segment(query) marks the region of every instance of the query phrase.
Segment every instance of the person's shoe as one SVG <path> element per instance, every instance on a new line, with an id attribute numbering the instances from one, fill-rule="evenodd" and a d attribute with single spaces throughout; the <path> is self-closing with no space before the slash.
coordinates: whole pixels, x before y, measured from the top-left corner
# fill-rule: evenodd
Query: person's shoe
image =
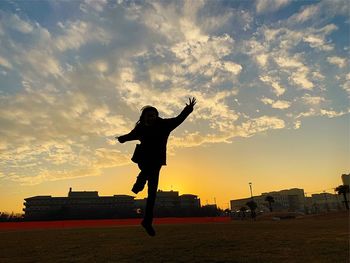
<path id="1" fill-rule="evenodd" d="M 156 236 L 154 235 L 156 234 L 154 229 L 151 224 L 146 223 L 143 221 L 142 220 L 141 224 L 144 229 L 145 229 L 148 234 L 148 235 L 152 236 Z"/>
<path id="2" fill-rule="evenodd" d="M 131 191 L 135 193 L 136 194 L 144 189 L 144 185 L 142 185 L 135 183 Z"/>

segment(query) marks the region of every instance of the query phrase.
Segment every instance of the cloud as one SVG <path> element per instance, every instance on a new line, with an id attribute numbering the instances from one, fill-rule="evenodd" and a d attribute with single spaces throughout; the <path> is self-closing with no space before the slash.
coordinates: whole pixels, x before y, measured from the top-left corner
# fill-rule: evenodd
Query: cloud
<path id="1" fill-rule="evenodd" d="M 72 49 L 78 49 L 82 46 L 88 43 L 95 43 L 93 42 L 104 44 L 106 45 L 110 42 L 111 38 L 110 34 L 106 32 L 103 28 L 84 21 L 77 20 L 75 21 L 70 21 L 63 23 L 61 22 L 57 23 L 62 30 L 62 34 L 54 38 L 53 42 L 60 51 L 64 51 Z"/>
<path id="2" fill-rule="evenodd" d="M 36 50 L 32 50 L 28 52 L 27 52 L 26 56 L 23 60 L 29 64 L 31 65 L 31 69 L 37 71 L 33 74 L 37 74 L 42 75 L 46 77 L 51 75 L 55 77 L 61 76 L 62 74 L 62 68 L 59 61 L 53 56 L 51 54 L 44 51 Z"/>
<path id="3" fill-rule="evenodd" d="M 85 95 L 76 90 L 71 89 L 65 92 L 55 90 L 48 87 L 40 90 L 27 89 L 14 96 L 4 96 L 0 98 L 1 106 L 0 110 L 1 134 L 2 140 L 0 140 L 3 150 L 1 156 L 1 166 L 11 171 L 19 169 L 25 165 L 34 164 L 31 168 L 32 172 L 39 172 L 42 166 L 54 166 L 53 170 L 62 171 L 67 166 L 79 167 L 87 166 L 94 157 L 94 148 L 100 148 L 105 143 L 101 139 L 106 138 L 127 132 L 130 126 L 130 122 L 114 112 L 105 104 L 99 104 L 89 100 L 93 94 Z M 102 168 L 103 162 L 95 162 L 95 166 Z M 115 160 L 117 165 L 121 162 L 125 163 L 124 159 Z M 94 164 L 90 169 L 95 169 Z M 37 161 L 41 160 L 42 164 Z"/>
<path id="4" fill-rule="evenodd" d="M 273 89 L 273 92 L 278 96 L 282 95 L 285 91 L 285 88 L 284 88 L 279 84 L 280 83 L 271 77 L 266 75 L 265 76 L 261 76 L 259 77 L 262 82 L 270 84 Z"/>
<path id="5" fill-rule="evenodd" d="M 292 70 L 289 73 L 289 80 L 293 81 L 298 87 L 304 89 L 308 90 L 312 90 L 314 88 L 314 84 L 310 81 L 308 77 L 310 70 L 307 66 L 306 67 L 302 61 L 301 63 L 301 59 L 298 55 L 291 58 L 287 56 L 278 56 L 274 58 L 275 62 L 283 69 L 288 70 Z"/>
<path id="6" fill-rule="evenodd" d="M 212 76 L 212 79 L 219 78 L 221 74 L 227 72 L 237 75 L 242 71 L 242 66 L 232 61 L 223 61 L 223 57 L 230 54 L 232 52 L 234 41 L 231 37 L 227 35 L 216 37 L 209 37 L 198 40 L 188 41 L 181 42 L 173 46 L 171 50 L 179 60 L 181 67 L 177 67 L 176 70 L 183 75 L 187 72 L 194 74 L 203 74 L 208 76 Z"/>
<path id="7" fill-rule="evenodd" d="M 258 14 L 263 13 L 267 13 L 276 11 L 286 6 L 292 2 L 291 0 L 257 0 L 256 3 L 256 11 Z"/>
<path id="8" fill-rule="evenodd" d="M 337 0 L 331 1 L 327 0 L 325 1 L 321 1 L 317 3 L 313 4 L 307 5 L 302 6 L 301 10 L 297 13 L 288 18 L 288 23 L 296 24 L 303 23 L 315 22 L 315 23 L 319 24 L 328 20 L 336 16 L 347 16 L 349 12 L 349 8 L 348 4 L 346 0 Z"/>
<path id="9" fill-rule="evenodd" d="M 349 111 L 345 112 L 342 112 L 344 111 L 338 112 L 333 110 L 329 110 L 321 109 L 321 115 L 322 115 L 332 118 L 341 116 L 347 113 L 349 113 Z"/>
<path id="10" fill-rule="evenodd" d="M 342 86 L 343 89 L 347 92 L 349 97 L 350 97 L 350 74 L 349 72 L 346 76 L 346 78 L 344 84 Z"/>
<path id="11" fill-rule="evenodd" d="M 188 133 L 183 134 L 181 137 L 177 136 L 171 136 L 169 140 L 169 144 L 168 149 L 170 154 L 174 154 L 174 153 L 177 148 L 190 147 L 196 147 L 200 146 L 204 144 L 213 143 L 230 143 L 232 138 L 238 136 L 238 135 L 233 133 L 233 131 L 229 131 L 227 132 L 219 135 L 215 134 L 207 134 L 203 135 L 198 132 Z"/>
<path id="12" fill-rule="evenodd" d="M 314 108 L 310 108 L 308 111 L 302 112 L 301 113 L 297 115 L 295 119 L 297 120 L 301 118 L 316 116 L 325 116 L 329 118 L 339 117 L 350 113 L 350 109 L 349 109 L 342 111 L 337 111 L 330 109 Z"/>
<path id="13" fill-rule="evenodd" d="M 105 148 L 97 148 L 93 155 L 81 156 L 78 161 L 79 161 L 80 165 L 69 170 L 58 167 L 49 169 L 41 168 L 39 170 L 36 164 L 30 163 L 22 165 L 22 167 L 26 167 L 30 174 L 30 168 L 34 168 L 35 174 L 28 176 L 22 175 L 17 172 L 6 175 L 0 176 L 1 177 L 20 183 L 22 185 L 35 185 L 50 181 L 55 181 L 94 176 L 101 176 L 101 169 L 119 166 L 131 163 L 129 155 L 124 154 L 117 150 Z M 65 150 L 61 151 L 61 155 L 56 152 L 50 152 L 50 158 L 46 159 L 49 163 L 58 165 L 61 164 L 60 158 L 63 158 L 62 164 L 63 163 L 76 161 L 77 155 L 75 154 L 70 154 L 73 158 L 69 160 L 67 158 L 66 150 L 70 151 L 70 146 L 68 145 L 55 146 L 54 150 L 65 148 Z"/>
<path id="14" fill-rule="evenodd" d="M 265 97 L 260 100 L 265 104 L 268 104 L 272 106 L 272 108 L 279 109 L 286 109 L 290 107 L 291 106 L 291 102 L 282 100 L 279 100 L 275 101 L 271 99 Z"/>
<path id="15" fill-rule="evenodd" d="M 8 179 L 12 181 L 17 182 L 21 185 L 31 186 L 40 184 L 44 182 L 56 181 L 63 180 L 78 178 L 94 176 L 99 176 L 101 173 L 101 171 L 95 168 L 78 168 L 80 169 L 76 169 L 68 171 L 59 171 L 45 170 L 41 171 L 37 174 L 32 176 L 27 176 L 19 173 L 17 174 L 10 175 Z"/>
<path id="16" fill-rule="evenodd" d="M 299 68 L 303 68 L 304 71 L 305 69 L 305 67 L 303 63 L 301 62 L 299 57 L 297 56 L 292 57 L 284 56 L 277 56 L 275 57 L 274 58 L 275 62 L 282 68 L 294 68 L 298 69 Z"/>
<path id="17" fill-rule="evenodd" d="M 308 70 L 304 71 L 305 70 L 299 70 L 298 72 L 292 73 L 291 78 L 292 81 L 301 88 L 304 89 L 308 90 L 312 90 L 314 88 L 314 84 L 307 78 Z"/>
<path id="18" fill-rule="evenodd" d="M 95 11 L 100 12 L 102 12 L 107 3 L 107 0 L 84 0 L 83 3 L 80 4 L 80 9 L 84 12 L 88 12 L 89 7 L 90 8 Z"/>
<path id="19" fill-rule="evenodd" d="M 308 35 L 303 37 L 303 41 L 309 44 L 311 48 L 316 48 L 320 50 L 329 51 L 334 49 L 334 45 L 327 43 L 326 37 L 331 33 L 336 30 L 338 29 L 334 24 L 331 24 L 327 25 L 322 28 L 314 30 Z"/>
<path id="20" fill-rule="evenodd" d="M 338 66 L 339 68 L 343 68 L 347 65 L 346 60 L 347 59 L 335 56 L 331 56 L 333 57 L 327 57 L 327 61 L 331 64 Z"/>
<path id="21" fill-rule="evenodd" d="M 119 166 L 131 163 L 130 158 L 130 156 L 124 153 L 122 153 L 118 150 L 116 150 L 105 148 L 98 148 L 95 153 L 97 158 L 94 163 L 93 167 L 100 168 L 108 168 L 112 167 Z"/>
<path id="22" fill-rule="evenodd" d="M 260 117 L 247 120 L 247 121 L 237 128 L 237 134 L 240 136 L 245 137 L 249 137 L 257 133 L 267 131 L 265 130 L 277 129 L 281 129 L 285 127 L 285 122 L 277 117 L 264 115 Z"/>
<path id="23" fill-rule="evenodd" d="M 302 23 L 314 17 L 319 14 L 321 9 L 319 5 L 312 5 L 310 6 L 306 6 L 302 11 L 295 15 L 293 17 L 296 22 Z"/>
<path id="24" fill-rule="evenodd" d="M 306 104 L 315 105 L 319 105 L 320 103 L 325 101 L 325 98 L 317 96 L 312 96 L 308 94 L 305 94 L 302 98 L 302 99 Z"/>
<path id="25" fill-rule="evenodd" d="M 331 33 L 338 29 L 336 25 L 330 24 L 319 27 L 307 27 L 302 30 L 298 29 L 293 29 L 289 22 L 285 23 L 281 23 L 280 27 L 264 25 L 257 29 L 257 33 L 250 39 L 244 43 L 244 52 L 250 56 L 251 60 L 255 62 L 258 67 L 259 73 L 259 80 L 271 86 L 273 91 L 277 96 L 281 96 L 289 89 L 301 89 L 310 91 L 322 85 L 319 80 L 324 78 L 323 74 L 319 71 L 320 64 L 316 63 L 309 63 L 309 61 L 314 60 L 318 55 L 311 51 L 306 54 L 295 50 L 303 50 L 307 43 L 315 52 L 322 51 L 327 52 L 334 49 L 334 45 L 328 38 Z"/>
<path id="26" fill-rule="evenodd" d="M 12 69 L 13 67 L 11 63 L 5 58 L 0 56 L 0 66 L 2 66 L 8 69 Z"/>
<path id="27" fill-rule="evenodd" d="M 18 15 L 14 14 L 15 15 L 11 15 L 8 23 L 12 28 L 22 33 L 27 34 L 32 32 L 33 30 L 33 26 L 28 22 L 21 19 Z"/>
<path id="28" fill-rule="evenodd" d="M 258 63 L 261 67 L 265 67 L 267 65 L 269 56 L 266 54 L 260 54 L 256 56 L 257 61 Z"/>

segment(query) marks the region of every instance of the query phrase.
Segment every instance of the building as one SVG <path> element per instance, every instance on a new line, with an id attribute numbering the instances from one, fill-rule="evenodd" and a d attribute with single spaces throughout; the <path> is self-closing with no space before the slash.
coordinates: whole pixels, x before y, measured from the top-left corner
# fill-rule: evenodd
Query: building
<path id="1" fill-rule="evenodd" d="M 156 200 L 155 207 L 159 209 L 165 208 L 170 210 L 179 208 L 180 204 L 179 192 L 177 191 L 166 191 L 158 190 L 157 192 L 157 196 Z"/>
<path id="2" fill-rule="evenodd" d="M 305 194 L 303 189 L 294 188 L 290 189 L 284 190 L 270 192 L 266 193 L 262 193 L 262 196 L 265 201 L 266 196 L 272 196 L 274 199 L 274 203 L 272 203 L 272 207 L 276 210 L 285 211 L 290 211 L 294 212 L 299 211 L 304 211 L 305 207 Z M 267 203 L 266 200 L 265 203 Z"/>
<path id="3" fill-rule="evenodd" d="M 257 211 L 267 211 L 268 209 L 266 202 L 267 201 L 264 201 L 262 196 L 252 196 L 254 197 L 244 198 L 240 199 L 232 200 L 230 202 L 231 211 L 235 212 L 239 212 L 241 208 L 245 207 L 248 211 L 249 209 L 247 205 L 248 202 L 253 200 L 253 201 L 257 203 Z"/>
<path id="4" fill-rule="evenodd" d="M 133 196 L 124 195 L 104 196 L 99 196 L 97 191 L 74 191 L 70 188 L 69 192 L 67 197 L 38 196 L 26 198 L 24 204 L 25 219 L 31 220 L 42 219 L 65 219 L 98 218 L 117 218 L 134 216 L 136 213 L 134 206 L 135 201 Z"/>
<path id="5" fill-rule="evenodd" d="M 199 215 L 199 211 L 201 207 L 200 200 L 196 195 L 191 194 L 187 194 L 179 195 L 179 191 L 167 191 L 157 190 L 157 196 L 155 204 L 154 213 L 156 217 L 177 216 L 192 216 Z M 143 199 L 135 200 L 135 206 L 138 211 L 144 211 L 147 199 L 145 198 Z"/>
<path id="6" fill-rule="evenodd" d="M 180 206 L 181 208 L 186 209 L 199 208 L 201 207 L 200 200 L 196 195 L 190 194 L 184 194 L 180 196 L 179 195 Z"/>
<path id="7" fill-rule="evenodd" d="M 99 196 L 97 191 L 72 191 L 71 187 L 67 197 L 37 196 L 26 198 L 24 204 L 25 219 L 30 220 L 68 219 L 120 218 L 141 217 L 145 207 L 147 198 L 137 199 L 133 196 L 125 195 Z M 200 200 L 196 195 L 188 194 L 181 195 L 176 191 L 164 191 L 158 190 L 155 208 L 155 216 L 193 216 L 199 214 L 200 206 Z"/>
<path id="8" fill-rule="evenodd" d="M 259 196 L 254 196 L 250 198 L 246 198 L 233 200 L 230 201 L 231 211 L 239 211 L 243 207 L 250 208 L 245 204 L 253 199 L 257 204 L 257 211 L 264 212 L 269 210 L 269 204 L 265 200 L 267 196 L 271 196 L 274 198 L 274 202 L 272 203 L 272 207 L 274 211 L 294 211 L 292 212 L 300 211 L 304 211 L 305 207 L 304 190 L 302 189 L 294 188 L 285 190 L 263 193 Z"/>
<path id="9" fill-rule="evenodd" d="M 312 194 L 311 197 L 306 197 L 306 206 L 310 211 L 312 213 L 324 212 L 337 211 L 342 209 L 342 197 L 336 194 L 334 194 L 323 192 L 325 193 Z"/>
<path id="10" fill-rule="evenodd" d="M 348 174 L 342 174 L 341 178 L 342 180 L 343 185 L 346 186 L 347 186 L 348 192 L 347 190 L 347 194 L 346 192 L 345 194 L 346 199 L 348 207 L 349 205 L 350 195 L 349 191 L 350 179 L 350 173 Z M 341 196 L 342 202 L 342 206 L 344 207 L 345 205 L 345 201 L 343 193 Z"/>
<path id="11" fill-rule="evenodd" d="M 350 174 L 342 174 L 342 177 L 341 175 L 343 185 L 350 185 Z"/>

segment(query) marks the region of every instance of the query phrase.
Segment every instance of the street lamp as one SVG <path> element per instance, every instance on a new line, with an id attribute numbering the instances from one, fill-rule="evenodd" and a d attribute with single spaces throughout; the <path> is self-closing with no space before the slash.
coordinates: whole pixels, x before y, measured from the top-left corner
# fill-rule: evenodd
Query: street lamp
<path id="1" fill-rule="evenodd" d="M 253 199 L 252 188 L 252 184 L 253 183 L 249 182 L 250 191 L 251 195 L 251 199 Z"/>

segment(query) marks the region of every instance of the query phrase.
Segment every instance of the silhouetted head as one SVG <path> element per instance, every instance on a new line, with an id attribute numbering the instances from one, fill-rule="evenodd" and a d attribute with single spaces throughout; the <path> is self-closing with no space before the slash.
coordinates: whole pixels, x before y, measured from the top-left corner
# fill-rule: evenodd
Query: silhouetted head
<path id="1" fill-rule="evenodd" d="M 142 112 L 139 120 L 137 124 L 145 125 L 146 126 L 150 126 L 154 124 L 157 119 L 159 115 L 158 111 L 155 107 L 151 106 L 144 106 L 141 110 Z"/>

